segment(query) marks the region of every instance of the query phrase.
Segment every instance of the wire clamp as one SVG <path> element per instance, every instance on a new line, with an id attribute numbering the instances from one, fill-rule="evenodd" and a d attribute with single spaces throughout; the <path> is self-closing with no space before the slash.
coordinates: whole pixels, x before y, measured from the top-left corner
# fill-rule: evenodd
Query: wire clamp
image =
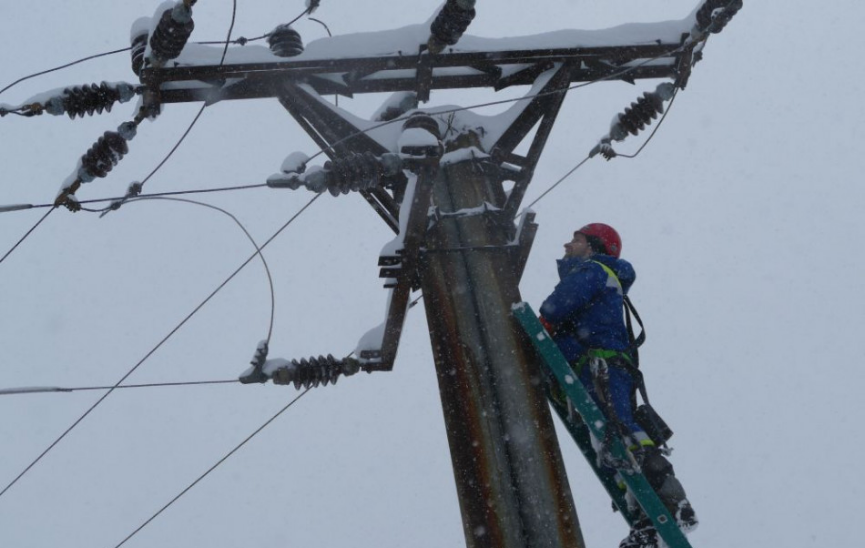
<path id="1" fill-rule="evenodd" d="M 240 382 L 244 384 L 265 383 L 269 377 L 262 371 L 267 360 L 267 356 L 269 351 L 269 345 L 267 340 L 261 340 L 258 344 L 250 363 L 252 367 L 239 377 Z"/>

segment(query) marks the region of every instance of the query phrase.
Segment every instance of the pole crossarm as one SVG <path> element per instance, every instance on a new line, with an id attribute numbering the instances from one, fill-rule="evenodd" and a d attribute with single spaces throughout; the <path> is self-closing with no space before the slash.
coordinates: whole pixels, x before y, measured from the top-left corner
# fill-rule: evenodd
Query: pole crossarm
<path id="1" fill-rule="evenodd" d="M 152 89 L 159 89 L 160 102 L 167 103 L 272 97 L 279 93 L 281 81 L 304 82 L 323 95 L 337 94 L 350 97 L 355 94 L 406 91 L 417 91 L 423 100 L 430 90 L 473 88 L 490 88 L 497 90 L 516 85 L 531 85 L 540 74 L 555 64 L 567 64 L 571 66 L 568 83 L 587 82 L 605 78 L 632 82 L 639 79 L 675 78 L 682 63 L 682 42 L 637 45 L 527 50 L 465 52 L 430 54 L 422 51 L 418 53 L 336 59 L 287 61 L 147 68 L 141 72 L 141 83 Z M 234 80 L 231 85 L 223 85 L 229 79 Z"/>
<path id="2" fill-rule="evenodd" d="M 282 91 L 279 96 L 280 102 L 315 142 L 330 158 L 335 160 L 349 153 L 362 154 L 368 152 L 379 155 L 389 152 L 386 148 L 363 132 L 337 111 L 293 82 L 287 81 L 282 84 Z M 394 232 L 399 232 L 398 219 L 399 207 L 394 198 L 383 189 L 372 189 L 359 192 Z M 397 190 L 404 188 L 407 179 L 401 174 L 392 178 L 388 186 Z"/>

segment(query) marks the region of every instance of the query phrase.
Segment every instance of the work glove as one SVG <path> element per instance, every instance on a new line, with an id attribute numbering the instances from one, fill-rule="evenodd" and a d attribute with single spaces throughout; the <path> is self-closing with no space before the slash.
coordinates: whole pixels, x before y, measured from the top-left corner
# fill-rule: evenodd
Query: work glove
<path id="1" fill-rule="evenodd" d="M 539 317 L 540 322 L 545 329 L 550 335 L 554 334 L 555 330 L 548 320 L 547 320 L 542 316 Z"/>

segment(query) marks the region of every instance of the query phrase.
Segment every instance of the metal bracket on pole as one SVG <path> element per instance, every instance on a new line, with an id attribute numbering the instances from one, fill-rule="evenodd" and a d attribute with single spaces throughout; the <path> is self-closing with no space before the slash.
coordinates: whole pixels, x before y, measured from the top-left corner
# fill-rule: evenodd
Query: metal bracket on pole
<path id="1" fill-rule="evenodd" d="M 391 287 L 387 316 L 381 350 L 362 351 L 359 356 L 364 363 L 364 369 L 370 371 L 388 371 L 393 368 L 412 287 L 418 285 L 418 260 L 421 246 L 424 241 L 427 229 L 432 186 L 439 168 L 439 162 L 441 154 L 440 135 L 434 134 L 439 143 L 437 150 L 424 149 L 425 155 L 412 158 L 407 162 L 414 165 L 417 173 L 417 178 L 409 210 L 402 213 L 408 215 L 402 242 L 402 248 L 396 257 L 383 258 L 384 266 L 389 267 L 382 270 L 384 276 L 391 279 L 395 273 L 396 284 Z M 425 115 L 410 118 L 406 123 L 406 129 L 419 127 L 415 121 L 423 117 L 427 123 L 420 126 L 431 131 L 436 123 Z M 403 147 L 403 155 L 412 151 Z"/>
<path id="2" fill-rule="evenodd" d="M 512 261 L 517 280 L 521 280 L 532 246 L 538 227 L 534 221 L 536 214 L 528 210 L 523 217 L 519 225 L 516 239 L 517 245 L 512 248 Z"/>
<path id="3" fill-rule="evenodd" d="M 504 159 L 514 156 L 513 150 L 540 120 L 540 123 L 527 155 L 521 165 L 520 173 L 504 207 L 503 218 L 510 221 L 514 218 L 527 189 L 566 94 L 571 77 L 571 63 L 564 63 L 558 69 L 556 73 L 542 89 L 540 93 L 530 102 L 511 126 L 499 139 L 493 149 L 493 157 Z"/>
<path id="4" fill-rule="evenodd" d="M 340 115 L 336 108 L 325 104 L 312 93 L 291 82 L 285 82 L 279 100 L 300 125 L 331 159 L 336 159 L 350 152 L 357 153 L 371 152 L 377 156 L 389 152 L 387 149 Z M 394 232 L 399 230 L 397 219 L 399 214 L 399 204 L 383 189 L 377 188 L 359 192 Z M 399 187 L 405 185 L 405 177 L 400 173 L 390 182 L 390 186 Z"/>

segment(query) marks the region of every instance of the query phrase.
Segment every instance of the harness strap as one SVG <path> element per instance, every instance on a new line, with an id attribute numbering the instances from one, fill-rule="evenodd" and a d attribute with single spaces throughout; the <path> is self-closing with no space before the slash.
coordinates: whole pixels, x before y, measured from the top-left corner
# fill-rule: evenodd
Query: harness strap
<path id="1" fill-rule="evenodd" d="M 590 261 L 599 265 L 608 274 L 608 280 L 614 281 L 619 293 L 623 296 L 626 324 L 629 336 L 630 343 L 627 351 L 633 355 L 633 360 L 635 367 L 639 367 L 639 358 L 637 350 L 645 341 L 646 337 L 644 325 L 636 309 L 628 296 L 624 292 L 622 284 L 614 270 L 600 261 L 592 260 Z M 631 317 L 632 313 L 641 329 L 640 335 L 635 337 Z"/>

